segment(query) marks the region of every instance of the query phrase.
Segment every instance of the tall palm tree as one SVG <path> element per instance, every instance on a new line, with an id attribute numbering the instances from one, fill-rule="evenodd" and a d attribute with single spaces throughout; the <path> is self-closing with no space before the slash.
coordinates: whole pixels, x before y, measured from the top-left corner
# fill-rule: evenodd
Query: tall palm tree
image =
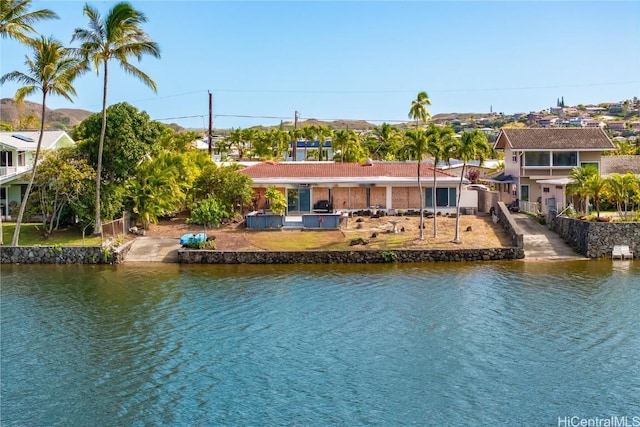
<path id="1" fill-rule="evenodd" d="M 401 144 L 402 140 L 402 136 L 400 132 L 398 132 L 396 128 L 387 123 L 384 123 L 374 129 L 371 136 L 368 141 L 370 146 L 369 151 L 372 158 L 379 159 L 387 159 L 391 156 L 395 155 Z"/>
<path id="2" fill-rule="evenodd" d="M 37 33 L 31 25 L 35 22 L 46 19 L 59 19 L 58 15 L 54 12 L 48 9 L 44 9 L 28 12 L 30 6 L 31 0 L 2 0 L 0 3 L 0 36 L 3 38 L 12 38 L 21 42 L 29 44 L 33 41 L 26 33 Z"/>
<path id="3" fill-rule="evenodd" d="M 591 195 L 588 188 L 588 180 L 594 175 L 599 173 L 595 166 L 589 165 L 588 166 L 573 168 L 569 174 L 571 181 L 567 186 L 567 193 L 571 196 L 577 196 L 582 202 L 584 199 L 583 212 L 588 214 L 589 199 Z"/>
<path id="4" fill-rule="evenodd" d="M 416 130 L 418 127 L 419 121 L 426 122 L 427 119 L 430 118 L 430 114 L 426 107 L 431 105 L 431 103 L 427 93 L 423 91 L 418 93 L 416 99 L 412 101 L 410 111 L 409 109 L 408 117 L 415 120 Z"/>
<path id="5" fill-rule="evenodd" d="M 140 60 L 144 54 L 159 58 L 160 54 L 159 46 L 146 34 L 141 25 L 147 21 L 146 16 L 126 2 L 120 2 L 113 6 L 104 20 L 96 9 L 86 4 L 84 8 L 84 14 L 89 18 L 89 25 L 87 29 L 78 28 L 74 31 L 72 42 L 76 40 L 82 42 L 78 52 L 86 61 L 92 64 L 98 74 L 102 65 L 103 79 L 102 124 L 100 136 L 97 164 L 96 191 L 96 213 L 94 234 L 101 234 L 101 222 L 100 190 L 102 175 L 102 159 L 107 119 L 108 65 L 111 60 L 117 61 L 123 70 L 137 78 L 157 93 L 156 84 L 147 74 L 129 62 L 129 58 L 134 57 Z"/>
<path id="6" fill-rule="evenodd" d="M 428 139 L 427 134 L 421 127 L 413 130 L 408 130 L 406 133 L 407 142 L 404 148 L 412 160 L 417 160 L 417 179 L 419 191 L 420 211 L 419 236 L 420 240 L 424 240 L 424 196 L 421 181 L 421 168 L 425 154 L 427 153 Z"/>
<path id="7" fill-rule="evenodd" d="M 433 161 L 433 179 L 432 200 L 434 209 L 433 222 L 433 237 L 437 238 L 437 217 L 436 213 L 437 203 L 436 191 L 437 187 L 436 177 L 437 173 L 436 171 L 438 163 L 445 161 L 449 162 L 451 152 L 455 146 L 456 142 L 454 129 L 450 126 L 442 127 L 435 126 L 432 122 L 429 126 L 426 132 L 427 136 L 427 142 L 426 153 L 432 157 Z"/>
<path id="8" fill-rule="evenodd" d="M 465 174 L 465 170 L 467 163 L 473 160 L 480 160 L 480 165 L 482 165 L 485 159 L 491 151 L 486 135 L 481 131 L 476 129 L 471 132 L 464 132 L 460 140 L 454 147 L 452 152 L 452 156 L 463 162 L 463 167 L 461 172 L 456 205 L 456 215 L 454 243 L 461 243 L 459 236 L 459 228 L 460 206 L 462 187 L 462 182 Z"/>
<path id="9" fill-rule="evenodd" d="M 29 43 L 33 50 L 33 57 L 26 56 L 25 64 L 27 69 L 25 73 L 16 71 L 6 74 L 0 78 L 0 84 L 9 81 L 15 81 L 25 85 L 15 93 L 15 98 L 18 103 L 24 102 L 25 97 L 38 91 L 42 93 L 41 119 L 39 136 L 34 161 L 33 171 L 21 204 L 11 245 L 16 247 L 19 243 L 19 236 L 26 205 L 33 185 L 40 154 L 45 121 L 47 95 L 60 95 L 72 102 L 71 96 L 76 94 L 72 82 L 79 74 L 81 70 L 81 62 L 72 56 L 69 49 L 65 48 L 56 39 L 42 37 Z"/>

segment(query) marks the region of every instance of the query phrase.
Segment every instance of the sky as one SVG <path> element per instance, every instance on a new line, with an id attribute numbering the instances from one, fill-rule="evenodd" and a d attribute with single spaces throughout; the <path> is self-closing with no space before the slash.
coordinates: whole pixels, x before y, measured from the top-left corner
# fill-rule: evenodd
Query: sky
<path id="1" fill-rule="evenodd" d="M 330 1 L 232 1 L 131 1 L 132 5 L 148 17 L 143 29 L 160 45 L 161 58 L 144 57 L 140 63 L 134 58 L 130 61 L 150 75 L 159 88 L 157 94 L 134 77 L 121 72 L 116 62 L 111 64 L 107 105 L 128 102 L 154 119 L 197 130 L 209 127 L 209 92 L 213 95 L 214 129 L 242 128 L 291 122 L 297 110 L 301 120 L 312 118 L 323 120 L 347 119 L 366 120 L 374 123 L 407 121 L 410 104 L 420 91 L 426 91 L 431 101 L 430 113 L 473 113 L 481 116 L 492 111 L 508 114 L 542 110 L 556 105 L 557 99 L 563 97 L 566 105 L 612 102 L 640 96 L 640 1 L 540 1 L 532 2 L 510 1 Z M 50 8 L 61 18 L 34 24 L 39 34 L 53 36 L 69 47 L 73 30 L 87 27 L 88 20 L 82 11 L 85 1 L 46 1 L 32 1 L 32 9 Z M 48 108 L 76 108 L 99 112 L 102 104 L 102 76 L 92 71 L 75 80 L 77 96 L 72 103 L 61 97 L 48 97 Z M 0 74 L 24 69 L 24 58 L 31 52 L 14 40 L 1 39 Z M 116 1 L 87 1 L 105 16 Z M 19 86 L 9 81 L 0 88 L 0 98 L 12 97 Z M 41 103 L 41 94 L 27 99 Z"/>

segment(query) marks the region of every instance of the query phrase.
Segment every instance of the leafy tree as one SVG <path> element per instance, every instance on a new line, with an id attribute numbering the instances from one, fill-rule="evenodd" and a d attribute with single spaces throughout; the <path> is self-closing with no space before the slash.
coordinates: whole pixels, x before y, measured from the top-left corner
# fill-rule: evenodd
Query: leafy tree
<path id="1" fill-rule="evenodd" d="M 221 166 L 211 163 L 204 168 L 200 176 L 195 180 L 193 191 L 196 200 L 207 198 L 209 196 L 214 196 L 221 205 L 231 214 L 238 207 L 242 207 L 250 204 L 253 195 L 251 178 L 244 174 L 238 172 L 240 166 L 236 164 L 228 166 Z"/>
<path id="2" fill-rule="evenodd" d="M 349 129 L 341 129 L 336 131 L 332 140 L 334 147 L 334 161 L 336 154 L 339 154 L 341 162 L 360 162 L 364 160 L 366 156 L 357 133 L 353 130 Z"/>
<path id="3" fill-rule="evenodd" d="M 16 71 L 6 74 L 0 78 L 0 85 L 8 81 L 15 81 L 25 85 L 16 92 L 15 97 L 18 103 L 22 103 L 26 97 L 38 91 L 42 92 L 42 101 L 40 131 L 34 161 L 33 171 L 20 208 L 12 241 L 12 246 L 18 246 L 20 230 L 26 204 L 33 185 L 39 160 L 46 116 L 46 103 L 48 95 L 60 95 L 72 102 L 71 96 L 76 94 L 72 82 L 79 74 L 81 68 L 79 61 L 70 56 L 70 51 L 62 46 L 58 41 L 52 38 L 41 37 L 31 43 L 33 57 L 26 56 L 25 64 L 27 68 L 26 73 Z"/>
<path id="4" fill-rule="evenodd" d="M 144 229 L 148 229 L 149 223 L 157 223 L 158 217 L 168 212 L 176 210 L 185 199 L 185 193 L 180 180 L 180 173 L 181 163 L 179 155 L 168 151 L 164 151 L 154 158 L 145 160 L 137 166 L 133 175 L 127 182 L 126 186 L 127 194 L 131 209 L 139 218 Z"/>
<path id="5" fill-rule="evenodd" d="M 469 179 L 473 184 L 478 183 L 479 180 L 481 175 L 480 171 L 476 168 L 472 168 L 471 170 L 470 168 L 467 174 L 467 179 Z"/>
<path id="6" fill-rule="evenodd" d="M 452 151 L 452 157 L 459 159 L 463 162 L 463 167 L 461 172 L 458 190 L 458 199 L 456 205 L 456 215 L 454 243 L 461 243 L 459 235 L 460 202 L 462 190 L 462 183 L 467 163 L 473 160 L 480 160 L 480 165 L 482 165 L 487 156 L 491 152 L 491 148 L 488 143 L 486 135 L 481 131 L 476 129 L 471 132 L 464 132 L 458 142 L 454 147 Z"/>
<path id="7" fill-rule="evenodd" d="M 429 117 L 430 119 L 430 114 L 426 107 L 431 105 L 431 103 L 427 93 L 423 91 L 418 93 L 416 99 L 412 101 L 410 109 L 408 115 L 409 118 L 415 120 L 415 125 L 417 129 L 419 121 L 426 122 Z"/>
<path id="8" fill-rule="evenodd" d="M 30 45 L 33 41 L 26 33 L 37 33 L 32 26 L 35 22 L 46 19 L 59 19 L 58 15 L 54 12 L 48 9 L 42 9 L 30 12 L 28 11 L 31 4 L 31 0 L 3 0 L 0 4 L 0 35 L 3 39 L 7 38 L 11 38 Z"/>
<path id="9" fill-rule="evenodd" d="M 271 210 L 274 214 L 279 215 L 284 215 L 286 211 L 287 206 L 287 200 L 283 193 L 278 190 L 274 185 L 270 185 L 267 189 L 265 193 L 265 198 L 268 202 Z"/>
<path id="10" fill-rule="evenodd" d="M 436 179 L 437 171 L 437 164 L 443 161 L 449 162 L 451 152 L 456 144 L 455 133 L 452 127 L 448 126 L 444 127 L 439 127 L 431 123 L 426 132 L 427 140 L 426 153 L 432 157 L 434 163 L 433 168 L 433 185 L 432 196 L 434 207 L 433 223 L 434 233 L 433 237 L 437 238 L 437 218 L 436 211 L 437 201 L 436 197 L 437 193 L 437 183 Z"/>
<path id="11" fill-rule="evenodd" d="M 51 219 L 48 232 L 50 235 L 53 230 L 58 228 L 59 222 L 64 212 L 74 213 L 78 210 L 83 211 L 80 205 L 82 194 L 92 193 L 92 188 L 95 177 L 95 171 L 84 159 L 78 156 L 75 147 L 66 147 L 48 152 L 42 162 L 38 167 L 38 173 L 35 180 L 36 190 L 38 194 L 39 208 L 44 218 Z"/>
<path id="12" fill-rule="evenodd" d="M 71 41 L 77 40 L 82 42 L 78 53 L 99 72 L 101 65 L 103 73 L 103 93 L 101 130 L 99 138 L 97 162 L 95 215 L 94 234 L 99 234 L 101 230 L 101 207 L 102 158 L 107 126 L 108 65 L 111 60 L 117 61 L 124 70 L 140 80 L 155 92 L 157 91 L 155 82 L 141 70 L 129 62 L 129 58 L 134 57 L 140 60 L 143 55 L 151 55 L 156 58 L 160 58 L 160 50 L 157 44 L 146 34 L 141 25 L 147 21 L 146 16 L 126 2 L 120 2 L 112 7 L 105 19 L 101 17 L 97 10 L 87 4 L 84 8 L 84 13 L 89 19 L 89 29 L 76 28 Z"/>
<path id="13" fill-rule="evenodd" d="M 424 240 L 424 197 L 421 179 L 421 169 L 424 157 L 427 152 L 428 142 L 428 137 L 426 132 L 421 128 L 418 128 L 409 130 L 405 133 L 407 142 L 404 148 L 412 160 L 417 160 L 417 178 L 420 200 L 420 215 L 419 236 L 420 240 Z M 435 203 L 435 192 L 434 194 L 434 205 Z"/>
<path id="14" fill-rule="evenodd" d="M 160 122 L 152 121 L 146 112 L 141 112 L 127 102 L 111 105 L 106 111 L 104 117 L 99 113 L 91 115 L 76 127 L 71 133 L 81 151 L 86 152 L 92 165 L 101 170 L 103 183 L 110 181 L 123 181 L 129 178 L 131 171 L 135 169 L 136 165 L 146 158 L 155 155 L 161 151 L 161 142 L 165 136 L 167 127 Z M 100 139 L 104 140 L 102 155 L 100 151 Z M 103 136 L 103 123 L 107 124 Z"/>

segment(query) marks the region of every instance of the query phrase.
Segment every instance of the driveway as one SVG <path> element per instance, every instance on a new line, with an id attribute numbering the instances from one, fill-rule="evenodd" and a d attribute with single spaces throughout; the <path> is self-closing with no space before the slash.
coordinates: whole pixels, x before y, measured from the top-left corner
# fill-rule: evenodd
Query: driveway
<path id="1" fill-rule="evenodd" d="M 137 237 L 134 242 L 126 258 L 125 262 L 153 262 L 178 263 L 178 251 L 180 248 L 179 238 L 153 237 Z"/>
<path id="2" fill-rule="evenodd" d="M 537 220 L 522 213 L 514 213 L 512 216 L 516 223 L 522 230 L 524 234 L 524 239 L 525 259 L 587 259 L 566 243 L 556 233 L 552 231 L 545 225 L 541 225 Z"/>

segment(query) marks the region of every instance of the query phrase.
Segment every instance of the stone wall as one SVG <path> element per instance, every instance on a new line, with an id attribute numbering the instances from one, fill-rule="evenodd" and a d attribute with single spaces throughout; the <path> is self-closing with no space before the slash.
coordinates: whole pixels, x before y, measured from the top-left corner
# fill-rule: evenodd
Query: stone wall
<path id="1" fill-rule="evenodd" d="M 513 245 L 518 248 L 524 248 L 524 234 L 520 227 L 516 224 L 504 202 L 498 202 L 497 205 L 496 214 L 498 218 L 498 222 L 507 233 L 510 237 Z"/>
<path id="2" fill-rule="evenodd" d="M 575 247 L 585 256 L 591 258 L 611 257 L 612 252 L 614 245 L 628 245 L 634 254 L 634 258 L 640 258 L 640 222 L 593 222 L 560 216 L 553 219 L 550 225 L 552 229 L 569 244 Z"/>
<path id="3" fill-rule="evenodd" d="M 93 246 L 13 246 L 4 247 L 0 247 L 0 263 L 5 264 L 113 264 L 115 260 L 113 251 L 109 247 Z"/>
<path id="4" fill-rule="evenodd" d="M 113 247 L 109 245 L 101 246 L 5 246 L 0 247 L 0 264 L 119 264 L 124 262 L 127 255 L 133 244 L 134 240 L 130 240 L 117 247 Z"/>
<path id="5" fill-rule="evenodd" d="M 178 251 L 178 262 L 188 264 L 313 264 L 346 263 L 427 262 L 446 262 L 508 260 L 524 258 L 524 248 L 492 248 L 488 249 L 429 250 L 404 250 L 384 251 L 374 250 L 338 251 L 269 252 L 257 251 L 230 252 L 220 251 L 182 249 Z"/>

